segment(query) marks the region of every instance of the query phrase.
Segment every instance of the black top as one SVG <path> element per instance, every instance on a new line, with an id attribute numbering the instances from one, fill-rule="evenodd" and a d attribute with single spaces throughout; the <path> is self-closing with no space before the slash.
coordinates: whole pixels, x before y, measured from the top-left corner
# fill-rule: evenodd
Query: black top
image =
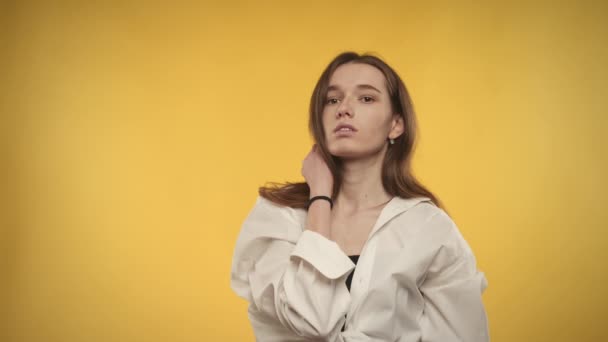
<path id="1" fill-rule="evenodd" d="M 350 287 L 352 280 L 353 275 L 355 271 L 353 270 L 354 271 L 350 273 L 346 280 L 346 285 L 348 290 L 350 291 Z M 360 255 L 349 255 L 349 257 L 353 262 L 356 266 L 359 256 Z"/>
<path id="2" fill-rule="evenodd" d="M 346 285 L 348 290 L 350 291 L 350 287 L 352 280 L 353 275 L 355 271 L 353 270 L 349 275 L 346 280 Z M 353 262 L 356 266 L 359 256 L 360 255 L 349 255 L 349 257 Z M 344 324 L 341 331 L 344 331 L 345 326 Z"/>

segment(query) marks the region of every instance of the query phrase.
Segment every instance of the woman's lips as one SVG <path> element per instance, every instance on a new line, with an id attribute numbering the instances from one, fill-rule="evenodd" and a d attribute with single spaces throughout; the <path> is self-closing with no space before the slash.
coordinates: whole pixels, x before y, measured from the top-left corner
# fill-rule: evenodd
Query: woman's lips
<path id="1" fill-rule="evenodd" d="M 355 134 L 356 132 L 352 130 L 339 130 L 335 132 L 336 137 L 337 136 L 351 136 Z"/>

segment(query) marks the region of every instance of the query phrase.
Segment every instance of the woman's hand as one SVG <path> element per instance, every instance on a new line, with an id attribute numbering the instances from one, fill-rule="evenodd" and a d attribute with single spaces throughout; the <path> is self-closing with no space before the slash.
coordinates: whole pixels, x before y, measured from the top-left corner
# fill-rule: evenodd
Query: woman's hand
<path id="1" fill-rule="evenodd" d="M 331 197 L 333 190 L 333 176 L 329 168 L 320 153 L 319 153 L 317 144 L 314 144 L 311 150 L 303 161 L 301 172 L 310 188 L 310 197 L 319 195 L 323 195 Z"/>

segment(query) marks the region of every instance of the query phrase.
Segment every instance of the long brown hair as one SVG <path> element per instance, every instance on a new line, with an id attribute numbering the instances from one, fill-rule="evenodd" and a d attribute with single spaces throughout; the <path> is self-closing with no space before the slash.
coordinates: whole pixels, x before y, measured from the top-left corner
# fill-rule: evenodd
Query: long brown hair
<path id="1" fill-rule="evenodd" d="M 334 179 L 333 191 L 331 197 L 335 199 L 339 192 L 342 181 L 343 173 L 341 160 L 329 153 L 327 148 L 322 118 L 329 80 L 335 70 L 340 66 L 347 63 L 363 63 L 376 67 L 384 74 L 390 98 L 392 111 L 399 114 L 404 122 L 405 130 L 387 150 L 382 167 L 382 183 L 386 192 L 392 196 L 407 198 L 422 196 L 430 198 L 435 205 L 443 209 L 441 201 L 415 178 L 412 171 L 411 162 L 416 140 L 417 124 L 412 102 L 410 96 L 404 83 L 396 72 L 380 58 L 368 53 L 360 54 L 351 51 L 347 51 L 340 54 L 333 59 L 322 73 L 313 91 L 309 108 L 309 130 L 318 146 L 318 150 L 327 164 L 333 175 Z M 259 188 L 259 195 L 277 204 L 297 208 L 305 208 L 310 195 L 310 190 L 307 182 L 287 182 L 283 184 L 268 181 L 269 186 L 263 186 Z"/>

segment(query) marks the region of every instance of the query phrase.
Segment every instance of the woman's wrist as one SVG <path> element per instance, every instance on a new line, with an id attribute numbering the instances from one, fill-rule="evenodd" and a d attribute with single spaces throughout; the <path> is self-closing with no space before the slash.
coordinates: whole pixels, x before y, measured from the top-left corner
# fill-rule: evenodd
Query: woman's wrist
<path id="1" fill-rule="evenodd" d="M 333 207 L 333 201 L 331 198 L 331 197 L 323 195 L 318 195 L 314 196 L 311 196 L 311 197 L 308 202 L 307 208 L 308 208 L 314 204 L 316 202 L 324 202 L 329 203 L 331 210 Z"/>
<path id="2" fill-rule="evenodd" d="M 306 223 L 306 229 L 316 232 L 331 240 L 331 231 L 330 227 L 331 215 L 331 209 L 332 205 L 330 201 L 323 199 L 318 199 L 311 202 L 309 200 L 307 211 L 308 213 Z M 310 198 L 314 198 L 316 196 L 327 196 L 325 195 L 315 195 L 318 193 L 312 192 Z M 327 194 L 327 192 L 318 192 L 322 194 Z"/>
<path id="3" fill-rule="evenodd" d="M 318 189 L 311 189 L 309 196 L 309 200 L 310 199 L 316 196 L 326 196 L 331 198 L 331 190 L 322 189 L 316 190 Z"/>

